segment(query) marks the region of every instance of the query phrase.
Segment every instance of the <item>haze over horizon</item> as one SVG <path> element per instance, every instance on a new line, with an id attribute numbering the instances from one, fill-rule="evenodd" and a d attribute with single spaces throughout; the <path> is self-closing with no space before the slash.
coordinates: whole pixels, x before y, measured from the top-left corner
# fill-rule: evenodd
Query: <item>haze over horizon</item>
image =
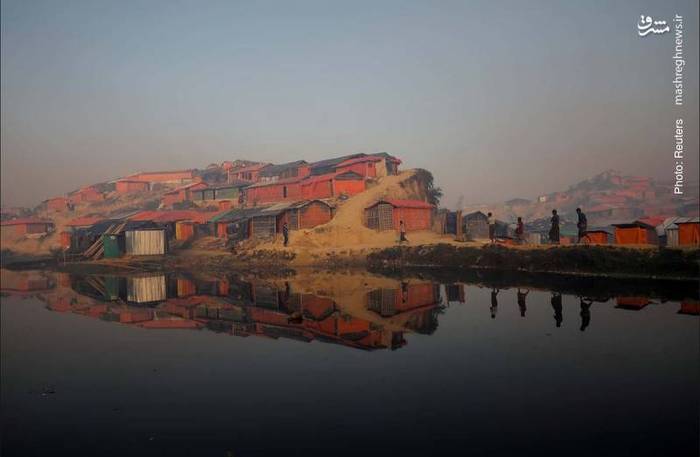
<path id="1" fill-rule="evenodd" d="M 292 4 L 281 2 L 60 2 L 2 1 L 1 48 L 2 205 L 32 206 L 49 197 L 139 171 L 205 167 L 208 163 L 237 159 L 284 162 L 302 159 L 310 161 L 358 152 L 388 152 L 402 158 L 405 167 L 429 169 L 444 192 L 443 204 L 451 208 L 463 194 L 465 203 L 492 202 L 556 191 L 608 169 L 670 181 L 673 177 L 674 119 L 685 118 L 686 181 L 698 181 L 698 0 L 593 2 L 516 1 L 428 2 L 395 1 L 338 3 L 305 1 Z M 684 108 L 673 106 L 673 33 L 640 38 L 636 26 L 641 13 L 670 21 L 676 13 L 685 16 Z"/>

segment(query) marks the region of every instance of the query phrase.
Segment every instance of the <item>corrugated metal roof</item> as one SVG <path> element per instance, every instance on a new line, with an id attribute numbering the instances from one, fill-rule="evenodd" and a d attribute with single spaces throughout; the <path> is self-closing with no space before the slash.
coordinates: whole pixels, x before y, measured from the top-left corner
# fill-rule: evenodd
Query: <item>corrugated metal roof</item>
<path id="1" fill-rule="evenodd" d="M 273 165 L 268 166 L 260 172 L 260 176 L 275 176 L 287 170 L 297 168 L 304 165 L 309 164 L 304 160 L 299 160 L 297 161 L 291 162 L 283 164 Z"/>
<path id="2" fill-rule="evenodd" d="M 178 222 L 176 221 L 191 220 L 200 223 L 205 223 L 222 212 L 209 211 L 209 212 L 189 210 L 174 210 L 172 211 L 143 211 L 129 218 L 131 221 L 151 221 L 161 223 Z"/>
<path id="3" fill-rule="evenodd" d="M 655 229 L 655 226 L 649 224 L 638 220 L 631 222 L 624 223 L 610 224 L 615 227 L 622 228 L 641 227 L 651 229 Z"/>
<path id="4" fill-rule="evenodd" d="M 303 178 L 297 177 L 292 177 L 294 178 L 289 178 L 266 182 L 261 182 L 253 184 L 248 188 L 257 188 L 278 185 L 283 185 L 296 183 L 300 182 Z"/>
<path id="5" fill-rule="evenodd" d="M 233 222 L 249 218 L 254 216 L 260 213 L 260 212 L 267 207 L 256 207 L 252 208 L 238 208 L 225 211 L 211 218 L 210 222 Z"/>

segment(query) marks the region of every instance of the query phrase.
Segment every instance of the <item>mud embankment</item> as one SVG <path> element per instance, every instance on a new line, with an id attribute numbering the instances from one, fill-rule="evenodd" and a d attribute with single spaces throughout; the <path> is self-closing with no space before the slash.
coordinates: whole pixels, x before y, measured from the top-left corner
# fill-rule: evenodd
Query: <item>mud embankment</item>
<path id="1" fill-rule="evenodd" d="M 658 279 L 689 281 L 697 281 L 700 276 L 700 250 L 642 249 L 630 249 L 601 246 L 577 246 L 546 249 L 511 249 L 500 246 L 462 247 L 444 244 L 410 247 L 395 247 L 373 252 L 368 255 L 367 262 L 368 269 L 375 272 L 386 273 L 416 270 L 437 269 L 486 270 L 493 271 L 543 273 L 555 275 L 589 277 Z"/>

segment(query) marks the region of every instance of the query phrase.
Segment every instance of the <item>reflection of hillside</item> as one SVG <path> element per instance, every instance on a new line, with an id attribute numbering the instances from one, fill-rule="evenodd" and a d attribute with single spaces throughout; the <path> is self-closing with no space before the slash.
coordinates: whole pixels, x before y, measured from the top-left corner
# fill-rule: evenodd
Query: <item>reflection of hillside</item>
<path id="1" fill-rule="evenodd" d="M 214 277 L 199 275 L 190 276 L 153 273 L 126 276 L 104 275 L 73 275 L 32 271 L 26 272 L 8 272 L 2 270 L 2 291 L 4 295 L 34 296 L 46 303 L 48 309 L 57 312 L 69 312 L 100 320 L 149 329 L 201 329 L 243 337 L 254 336 L 277 339 L 284 338 L 307 342 L 316 340 L 366 350 L 398 348 L 406 344 L 405 335 L 413 333 L 432 334 L 437 330 L 439 316 L 446 305 L 466 302 L 465 284 L 460 282 L 445 284 L 419 279 L 395 279 L 367 274 L 335 274 L 322 272 L 285 279 L 264 281 L 246 279 L 238 276 Z M 642 310 L 651 302 L 646 296 L 619 293 L 613 302 L 617 309 Z M 591 324 L 590 305 L 594 299 L 581 299 L 581 308 L 582 330 Z M 682 301 L 680 314 L 698 314 L 700 310 L 696 299 Z M 526 309 L 526 295 L 517 296 L 522 317 Z M 605 297 L 598 301 L 609 302 Z"/>
<path id="2" fill-rule="evenodd" d="M 0 288 L 3 292 L 12 293 L 16 295 L 21 295 L 23 294 L 30 295 L 49 290 L 55 286 L 55 280 L 48 275 L 37 271 L 15 271 L 2 269 L 0 276 Z"/>
<path id="3" fill-rule="evenodd" d="M 151 329 L 204 329 L 239 336 L 257 336 L 277 339 L 286 338 L 309 342 L 315 340 L 368 350 L 390 348 L 395 349 L 405 344 L 404 333 L 437 327 L 436 317 L 424 313 L 436 303 L 414 303 L 402 310 L 401 315 L 383 325 L 384 319 L 364 309 L 367 303 L 362 297 L 361 308 L 371 319 L 356 315 L 351 311 L 360 307 L 339 305 L 333 297 L 309 293 L 292 282 L 271 283 L 246 281 L 236 277 L 218 278 L 198 278 L 157 274 L 141 274 L 133 276 L 72 276 L 62 275 L 57 287 L 36 296 L 47 304 L 48 309 L 58 312 L 69 312 L 107 321 Z M 29 284 L 10 275 L 10 285 Z M 42 285 L 57 282 L 48 276 L 34 276 L 45 280 Z M 432 290 L 436 287 L 427 282 L 421 289 Z M 38 288 L 39 282 L 30 283 Z M 397 289 L 401 285 L 393 280 Z"/>

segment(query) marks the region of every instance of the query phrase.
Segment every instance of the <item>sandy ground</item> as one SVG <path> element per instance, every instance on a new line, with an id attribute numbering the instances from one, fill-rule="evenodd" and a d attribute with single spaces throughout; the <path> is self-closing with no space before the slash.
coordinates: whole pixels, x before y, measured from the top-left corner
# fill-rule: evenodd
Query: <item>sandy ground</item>
<path id="1" fill-rule="evenodd" d="M 364 212 L 365 208 L 380 199 L 386 198 L 407 199 L 423 199 L 423 191 L 414 180 L 415 170 L 405 170 L 398 175 L 381 178 L 375 186 L 338 204 L 335 217 L 327 223 L 311 229 L 291 231 L 289 245 L 285 248 L 280 237 L 273 241 L 255 244 L 253 248 L 269 250 L 284 250 L 295 254 L 294 265 L 307 265 L 316 263 L 325 256 L 364 257 L 370 251 L 398 244 L 398 231 L 379 232 L 363 226 Z M 415 246 L 424 244 L 445 243 L 457 243 L 452 236 L 443 236 L 430 231 L 408 232 L 408 245 Z"/>

